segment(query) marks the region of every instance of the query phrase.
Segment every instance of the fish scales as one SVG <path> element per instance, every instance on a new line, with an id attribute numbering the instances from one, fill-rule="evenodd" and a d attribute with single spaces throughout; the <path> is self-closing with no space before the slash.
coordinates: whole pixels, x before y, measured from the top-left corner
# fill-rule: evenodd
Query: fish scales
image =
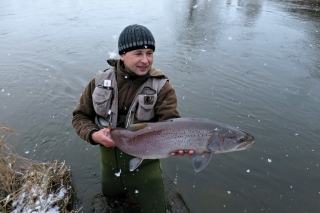
<path id="1" fill-rule="evenodd" d="M 209 151 L 206 147 L 206 142 L 209 137 L 211 132 L 204 130 L 199 127 L 187 128 L 185 124 L 181 122 L 165 122 L 165 125 L 156 125 L 163 122 L 156 123 L 149 123 L 146 127 L 135 132 L 129 131 L 124 129 L 112 131 L 111 136 L 114 140 L 116 144 L 120 149 L 129 154 L 134 156 L 138 156 L 147 159 L 155 159 L 169 157 L 171 152 L 177 151 L 181 149 L 186 150 L 192 149 L 196 152 L 202 152 Z"/>
<path id="2" fill-rule="evenodd" d="M 132 124 L 128 129 L 120 128 L 113 129 L 110 134 L 116 145 L 123 151 L 133 156 L 137 157 L 130 166 L 134 169 L 139 166 L 139 165 L 143 159 L 157 159 L 169 157 L 171 153 L 180 150 L 194 150 L 195 152 L 194 156 L 193 156 L 195 171 L 199 171 L 206 166 L 211 157 L 211 153 L 220 153 L 243 150 L 251 147 L 254 142 L 254 137 L 247 133 L 234 127 L 207 119 L 195 118 L 177 118 L 161 122 L 151 123 Z"/>

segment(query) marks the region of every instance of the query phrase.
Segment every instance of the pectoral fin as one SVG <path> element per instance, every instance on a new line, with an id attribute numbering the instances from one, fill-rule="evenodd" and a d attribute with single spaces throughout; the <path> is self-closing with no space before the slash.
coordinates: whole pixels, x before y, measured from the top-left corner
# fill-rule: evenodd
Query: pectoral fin
<path id="1" fill-rule="evenodd" d="M 195 172 L 199 172 L 206 167 L 208 163 L 209 163 L 212 156 L 212 153 L 206 152 L 208 153 L 198 154 L 194 154 L 193 157 L 193 164 L 194 170 Z"/>
<path id="2" fill-rule="evenodd" d="M 135 158 L 132 158 L 130 161 L 130 171 L 133 171 L 142 163 L 143 159 L 141 158 L 137 158 L 139 157 Z"/>
<path id="3" fill-rule="evenodd" d="M 134 132 L 144 128 L 148 125 L 145 123 L 138 123 L 136 124 L 132 124 L 129 126 L 129 130 Z"/>

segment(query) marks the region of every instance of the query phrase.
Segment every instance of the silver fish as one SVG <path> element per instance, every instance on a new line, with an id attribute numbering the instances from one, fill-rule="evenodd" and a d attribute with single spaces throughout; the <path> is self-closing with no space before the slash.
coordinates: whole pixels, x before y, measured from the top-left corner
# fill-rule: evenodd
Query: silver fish
<path id="1" fill-rule="evenodd" d="M 130 171 L 134 171 L 141 163 L 145 159 L 158 159 L 170 157 L 171 153 L 180 150 L 194 150 L 195 152 L 193 156 L 193 165 L 195 172 L 199 172 L 206 167 L 212 157 L 212 153 L 223 153 L 243 150 L 251 147 L 254 143 L 254 137 L 247 133 L 234 127 L 207 119 L 199 118 L 176 118 L 160 122 L 132 124 L 128 129 L 120 128 L 113 129 L 110 133 L 111 137 L 115 143 L 122 151 L 136 157 L 130 160 Z"/>

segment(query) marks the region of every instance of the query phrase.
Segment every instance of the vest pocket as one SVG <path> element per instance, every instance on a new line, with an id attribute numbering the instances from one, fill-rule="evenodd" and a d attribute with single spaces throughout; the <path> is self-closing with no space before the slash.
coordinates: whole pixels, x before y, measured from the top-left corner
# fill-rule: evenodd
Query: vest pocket
<path id="1" fill-rule="evenodd" d="M 93 99 L 93 104 L 96 114 L 101 116 L 105 118 L 107 117 L 108 111 L 110 109 L 112 93 L 112 90 L 107 89 L 100 87 L 96 87 L 94 90 L 92 97 Z"/>
<path id="2" fill-rule="evenodd" d="M 141 94 L 139 95 L 138 96 L 138 103 L 137 110 L 135 116 L 137 120 L 142 121 L 146 121 L 150 120 L 155 117 L 154 108 L 157 98 L 157 94 L 149 95 Z"/>

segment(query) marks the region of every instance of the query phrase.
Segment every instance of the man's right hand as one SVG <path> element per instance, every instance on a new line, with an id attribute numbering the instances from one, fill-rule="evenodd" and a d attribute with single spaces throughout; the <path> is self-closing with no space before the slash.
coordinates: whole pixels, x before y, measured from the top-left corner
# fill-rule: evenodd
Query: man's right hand
<path id="1" fill-rule="evenodd" d="M 116 146 L 112 139 L 110 137 L 110 130 L 109 128 L 105 128 L 93 133 L 92 135 L 92 139 L 93 141 L 102 145 L 106 147 L 114 147 Z"/>

